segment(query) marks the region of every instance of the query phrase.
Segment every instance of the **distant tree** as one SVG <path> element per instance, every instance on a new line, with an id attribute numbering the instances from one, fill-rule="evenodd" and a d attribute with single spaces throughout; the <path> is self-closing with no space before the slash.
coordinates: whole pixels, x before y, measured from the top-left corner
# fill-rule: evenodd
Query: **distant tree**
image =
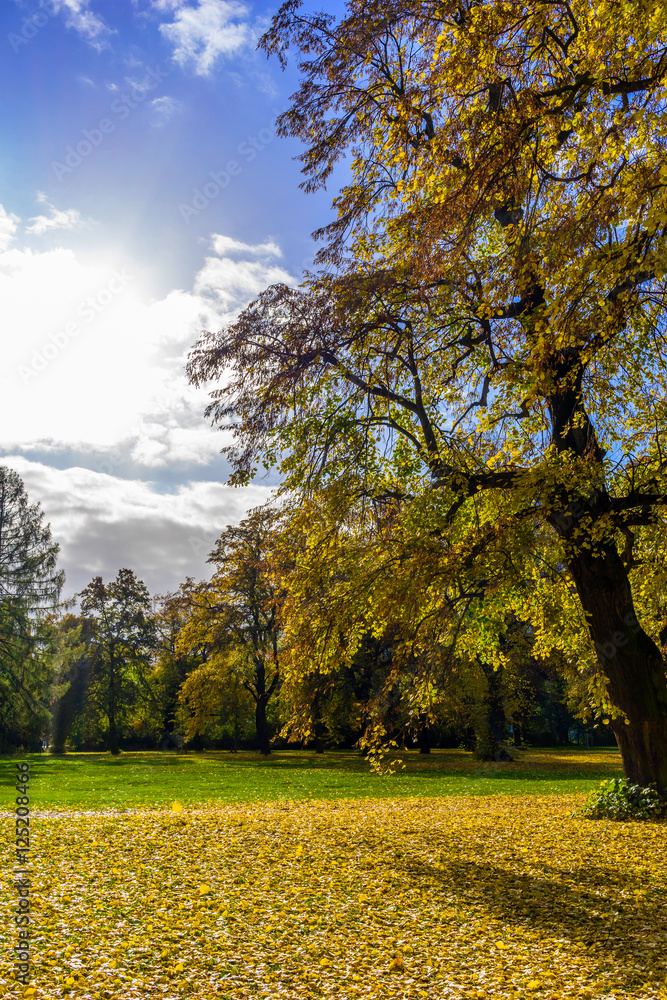
<path id="1" fill-rule="evenodd" d="M 15 471 L 0 466 L 0 733 L 4 743 L 26 742 L 37 743 L 48 718 L 48 694 L 50 686 L 51 664 L 48 654 L 54 637 L 50 615 L 57 606 L 64 581 L 64 572 L 57 570 L 58 545 L 52 541 L 50 525 L 43 525 L 43 513 L 38 504 L 29 504 L 23 481 Z"/>
<path id="2" fill-rule="evenodd" d="M 90 631 L 87 642 L 107 723 L 106 737 L 108 750 L 113 754 L 119 753 L 119 715 L 126 714 L 128 706 L 137 699 L 145 685 L 144 675 L 150 664 L 151 654 L 154 648 L 156 631 L 151 611 L 150 595 L 145 585 L 130 569 L 121 569 L 113 582 L 105 586 L 102 576 L 97 577 L 79 594 L 82 615 L 90 621 Z"/>
<path id="3" fill-rule="evenodd" d="M 86 642 L 82 635 L 84 627 L 90 632 L 91 622 L 69 612 L 56 624 L 57 640 L 53 654 L 54 675 L 52 692 L 51 749 L 52 754 L 63 754 L 77 718 L 84 712 L 88 688 L 90 662 L 86 652 Z"/>
<path id="4" fill-rule="evenodd" d="M 181 586 L 178 593 L 156 598 L 154 610 L 156 637 L 155 664 L 148 678 L 149 687 L 152 695 L 151 703 L 159 731 L 158 743 L 164 749 L 178 744 L 179 691 L 190 673 L 207 660 L 205 651 L 196 648 L 187 648 L 178 641 L 187 618 L 187 601 L 182 600 L 195 583 L 189 578 Z"/>
<path id="5" fill-rule="evenodd" d="M 281 595 L 274 573 L 274 531 L 278 518 L 277 512 L 262 507 L 254 511 L 237 526 L 227 528 L 220 537 L 209 560 L 217 568 L 211 580 L 194 585 L 181 599 L 188 609 L 188 621 L 181 633 L 180 648 L 187 650 L 198 647 L 207 651 L 207 659 L 223 653 L 218 662 L 225 667 L 217 672 L 218 683 L 226 676 L 232 685 L 239 683 L 254 701 L 257 736 L 261 754 L 271 753 L 267 716 L 267 704 L 280 687 L 279 652 L 279 614 Z M 184 696 L 191 700 L 206 694 L 207 687 L 199 683 L 202 671 L 210 678 L 212 667 L 206 663 L 189 676 Z M 200 704 L 196 711 L 201 715 L 203 708 Z"/>
<path id="6" fill-rule="evenodd" d="M 233 752 L 237 752 L 240 738 L 256 719 L 256 700 L 246 686 L 250 674 L 247 656 L 243 650 L 232 647 L 222 649 L 189 673 L 182 686 L 180 694 L 181 710 L 186 736 L 191 741 L 198 737 L 219 738 L 224 729 L 230 734 L 233 741 Z"/>

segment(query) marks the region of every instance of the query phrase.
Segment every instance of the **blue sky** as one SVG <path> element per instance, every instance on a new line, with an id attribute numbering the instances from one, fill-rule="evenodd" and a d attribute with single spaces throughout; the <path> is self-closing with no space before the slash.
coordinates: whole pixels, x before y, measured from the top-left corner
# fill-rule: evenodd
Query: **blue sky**
<path id="1" fill-rule="evenodd" d="M 296 283 L 316 251 L 309 234 L 330 217 L 330 194 L 305 196 L 299 189 L 298 144 L 275 136 L 274 117 L 286 106 L 297 81 L 293 66 L 285 73 L 256 50 L 257 40 L 276 7 L 228 0 L 6 0 L 0 7 L 0 76 L 2 80 L 0 175 L 0 295 L 3 311 L 0 383 L 0 462 L 20 472 L 33 502 L 39 500 L 60 547 L 69 596 L 96 575 L 113 576 L 123 565 L 133 569 L 155 593 L 174 589 L 186 575 L 207 576 L 206 557 L 223 528 L 270 495 L 270 480 L 236 491 L 224 485 L 227 470 L 219 454 L 225 433 L 210 428 L 203 416 L 207 392 L 188 387 L 183 372 L 185 357 L 201 329 L 218 329 L 274 280 Z"/>

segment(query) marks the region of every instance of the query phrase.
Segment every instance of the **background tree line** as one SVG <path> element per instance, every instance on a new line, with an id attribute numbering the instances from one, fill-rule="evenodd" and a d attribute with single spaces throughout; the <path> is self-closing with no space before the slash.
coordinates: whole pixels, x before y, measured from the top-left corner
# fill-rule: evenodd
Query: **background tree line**
<path id="1" fill-rule="evenodd" d="M 132 570 L 122 569 L 111 583 L 96 577 L 77 597 L 77 611 L 58 603 L 64 575 L 56 569 L 57 548 L 37 506 L 30 506 L 18 475 L 1 469 L 0 518 L 3 559 L 3 655 L 2 749 L 38 749 L 43 739 L 54 753 L 76 750 L 164 749 L 253 748 L 267 755 L 273 746 L 306 745 L 319 752 L 327 748 L 353 748 L 380 719 L 387 737 L 426 753 L 434 746 L 463 746 L 485 759 L 508 759 L 514 746 L 580 742 L 586 732 L 557 663 L 534 656 L 530 629 L 509 621 L 506 642 L 508 653 L 502 669 L 462 662 L 434 688 L 431 711 L 415 710 L 410 693 L 427 657 L 423 651 L 398 683 L 393 677 L 393 660 L 400 645 L 399 616 L 380 641 L 369 626 L 352 645 L 359 622 L 343 619 L 332 588 L 328 600 L 338 659 L 335 671 L 322 671 L 314 658 L 306 670 L 295 673 L 289 666 L 299 642 L 287 637 L 288 593 L 299 601 L 312 581 L 302 578 L 294 532 L 299 528 L 284 508 L 262 507 L 221 535 L 210 557 L 213 574 L 205 581 L 186 580 L 176 593 L 153 599 Z M 608 733 L 600 730 L 595 741 L 609 744 Z"/>

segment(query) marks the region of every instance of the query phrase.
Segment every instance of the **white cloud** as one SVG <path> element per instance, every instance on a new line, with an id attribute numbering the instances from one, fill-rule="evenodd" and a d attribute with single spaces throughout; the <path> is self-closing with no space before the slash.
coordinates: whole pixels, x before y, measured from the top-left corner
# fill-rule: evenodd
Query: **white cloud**
<path id="1" fill-rule="evenodd" d="M 212 482 L 190 482 L 169 493 L 160 492 L 152 482 L 122 479 L 115 475 L 82 468 L 56 469 L 20 455 L 9 455 L 0 459 L 0 464 L 16 470 L 23 480 L 31 503 L 39 502 L 52 531 L 53 539 L 61 545 L 59 566 L 65 570 L 67 578 L 65 596 L 72 596 L 99 574 L 106 580 L 114 578 L 120 568 L 131 568 L 146 583 L 152 593 L 174 591 L 187 575 L 200 579 L 211 576 L 211 569 L 205 562 L 220 534 L 228 524 L 237 524 L 252 507 L 258 506 L 268 500 L 270 489 L 258 486 L 236 489 Z"/>
<path id="2" fill-rule="evenodd" d="M 165 124 L 181 111 L 183 106 L 181 102 L 170 96 L 164 96 L 155 99 L 149 103 L 154 115 L 154 124 L 161 125 Z"/>
<path id="3" fill-rule="evenodd" d="M 0 204 L 0 253 L 5 252 L 11 244 L 14 238 L 17 228 L 17 224 L 21 221 L 19 217 L 11 213 L 7 213 L 4 207 Z"/>
<path id="4" fill-rule="evenodd" d="M 221 57 L 235 54 L 253 43 L 255 34 L 247 20 L 249 8 L 237 0 L 197 0 L 196 6 L 183 0 L 156 0 L 152 9 L 161 12 L 170 12 L 174 14 L 174 21 L 160 25 L 160 31 L 174 46 L 173 58 L 181 67 L 192 66 L 196 74 L 206 76 L 211 73 L 216 63 Z"/>
<path id="5" fill-rule="evenodd" d="M 31 224 L 26 229 L 26 234 L 43 235 L 51 230 L 62 229 L 69 230 L 78 228 L 82 224 L 82 220 L 79 211 L 75 209 L 59 210 L 49 203 L 46 197 L 42 192 L 38 192 L 37 199 L 38 203 L 46 204 L 50 211 L 50 215 L 39 215 L 28 220 Z"/>
<path id="6" fill-rule="evenodd" d="M 111 30 L 97 14 L 90 10 L 88 0 L 51 0 L 51 6 L 54 13 L 64 13 L 66 17 L 65 22 L 66 26 L 74 30 L 97 48 L 102 48 L 102 40 L 105 35 L 112 34 Z"/>
<path id="7" fill-rule="evenodd" d="M 228 312 L 232 310 L 235 302 L 247 302 L 269 285 L 277 283 L 294 284 L 294 279 L 285 269 L 269 262 L 267 258 L 281 256 L 281 250 L 272 240 L 252 246 L 219 234 L 213 234 L 212 246 L 216 256 L 207 258 L 195 281 L 195 292 L 216 301 L 221 310 Z M 232 254 L 244 253 L 259 258 L 255 260 L 233 260 Z"/>
<path id="8" fill-rule="evenodd" d="M 222 256 L 233 253 L 245 253 L 254 256 L 272 256 L 281 257 L 282 253 L 281 249 L 274 241 L 270 240 L 263 243 L 251 245 L 220 234 L 215 234 L 211 237 L 213 250 L 217 255 Z"/>

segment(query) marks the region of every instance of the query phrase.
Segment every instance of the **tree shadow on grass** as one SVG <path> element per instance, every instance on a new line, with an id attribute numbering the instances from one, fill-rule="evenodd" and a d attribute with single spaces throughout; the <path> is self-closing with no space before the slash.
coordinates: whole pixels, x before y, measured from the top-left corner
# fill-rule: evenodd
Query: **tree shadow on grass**
<path id="1" fill-rule="evenodd" d="M 564 938 L 584 944 L 589 958 L 608 973 L 610 962 L 614 963 L 615 988 L 620 991 L 635 989 L 645 983 L 662 983 L 667 970 L 658 966 L 658 961 L 665 958 L 664 948 L 651 937 L 667 928 L 667 895 L 664 885 L 654 882 L 647 888 L 647 878 L 601 865 L 584 865 L 565 870 L 540 864 L 544 874 L 513 872 L 488 863 L 459 860 L 439 870 L 429 865 L 408 862 L 403 866 L 407 874 L 431 878 L 435 891 L 439 885 L 449 893 L 454 892 L 463 904 L 483 907 L 509 926 L 519 924 L 547 937 Z"/>

